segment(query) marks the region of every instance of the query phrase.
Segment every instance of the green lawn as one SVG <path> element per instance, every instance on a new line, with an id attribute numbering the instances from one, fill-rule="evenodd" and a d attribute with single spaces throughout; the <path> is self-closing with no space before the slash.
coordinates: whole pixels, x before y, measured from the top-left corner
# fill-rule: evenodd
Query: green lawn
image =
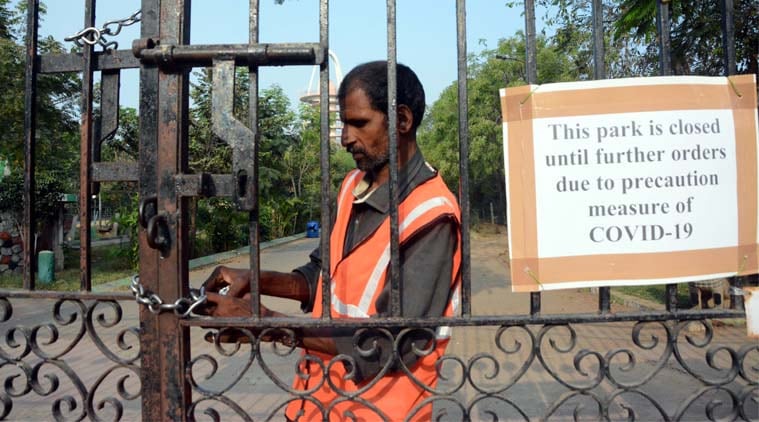
<path id="1" fill-rule="evenodd" d="M 128 246 L 113 245 L 91 249 L 91 259 L 92 285 L 94 286 L 130 276 L 136 272 L 131 267 L 129 261 L 122 253 Z M 69 249 L 64 252 L 64 270 L 55 272 L 55 281 L 49 285 L 37 282 L 36 286 L 37 290 L 73 291 L 80 291 L 79 249 Z M 11 276 L 0 276 L 0 288 L 23 288 L 22 276 L 18 275 Z"/>
<path id="2" fill-rule="evenodd" d="M 614 287 L 613 290 L 624 294 L 637 297 L 658 303 L 663 304 L 665 303 L 665 295 L 666 285 L 645 285 L 643 286 L 636 286 Z M 691 306 L 689 296 L 688 287 L 688 283 L 681 283 L 677 285 L 677 292 L 678 306 L 683 308 Z"/>

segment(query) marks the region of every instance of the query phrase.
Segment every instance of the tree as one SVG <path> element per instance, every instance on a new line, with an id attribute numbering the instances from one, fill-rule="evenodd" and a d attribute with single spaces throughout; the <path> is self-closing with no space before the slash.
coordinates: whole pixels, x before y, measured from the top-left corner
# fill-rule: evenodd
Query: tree
<path id="1" fill-rule="evenodd" d="M 720 1 L 706 2 L 695 0 L 685 0 L 671 3 L 671 57 L 673 73 L 680 74 L 721 75 L 725 73 L 724 51 L 721 22 L 722 10 Z M 734 5 L 734 14 L 736 61 L 735 65 L 738 73 L 753 73 L 759 75 L 759 3 L 751 0 L 735 0 Z M 656 5 L 655 0 L 621 0 L 619 10 L 619 16 L 614 25 L 615 34 L 629 33 L 647 47 L 649 52 L 657 52 Z"/>
<path id="2" fill-rule="evenodd" d="M 658 74 L 659 51 L 656 18 L 657 0 L 616 0 L 603 5 L 603 20 L 605 24 L 606 65 L 608 77 L 637 76 L 649 76 Z M 722 40 L 721 15 L 721 1 L 682 0 L 670 3 L 671 47 L 671 61 L 673 74 L 706 75 L 724 75 L 724 50 Z M 554 40 L 563 48 L 580 53 L 576 56 L 579 67 L 591 63 L 592 51 L 592 37 L 591 7 L 589 0 L 540 0 L 539 4 L 547 8 L 545 22 L 550 29 L 555 31 Z M 759 47 L 759 3 L 753 0 L 735 0 L 734 7 L 736 66 L 738 73 L 759 73 L 757 62 Z"/>
<path id="3" fill-rule="evenodd" d="M 515 36 L 501 41 L 495 50 L 487 50 L 469 59 L 468 72 L 470 78 L 467 82 L 469 121 L 469 176 L 470 198 L 473 214 L 489 218 L 491 203 L 500 217 L 499 221 L 504 222 L 505 210 L 505 177 L 503 155 L 502 124 L 499 88 L 525 84 L 523 57 L 525 53 L 524 36 L 520 33 Z M 456 193 L 459 189 L 458 109 L 457 85 L 454 83 L 444 90 L 440 97 L 430 108 L 420 128 L 419 141 L 426 158 L 438 169 L 451 190 Z M 543 35 L 537 38 L 538 83 L 543 83 L 574 80 L 578 78 L 578 70 L 569 57 Z"/>
<path id="4" fill-rule="evenodd" d="M 41 169 L 52 171 L 59 176 L 73 176 L 78 174 L 78 164 L 73 162 L 78 155 L 78 122 L 76 117 L 78 112 L 78 99 L 81 83 L 77 74 L 39 75 L 37 86 L 37 149 L 38 165 Z M 0 125 L 3 129 L 0 139 L 0 156 L 8 160 L 12 168 L 18 169 L 23 168 L 24 158 L 24 127 L 25 35 L 23 20 L 26 5 L 22 3 L 13 11 L 9 7 L 10 0 L 0 0 L 0 84 L 3 88 L 0 92 Z M 39 40 L 39 54 L 64 53 L 63 46 L 51 37 Z M 76 186 L 76 182 L 72 181 L 70 186 Z M 40 13 L 44 15 L 44 6 Z"/>
<path id="5" fill-rule="evenodd" d="M 305 217 L 313 215 L 312 208 L 314 191 L 313 181 L 318 179 L 318 131 L 315 145 L 313 135 L 299 121 L 299 116 L 291 110 L 289 101 L 281 88 L 275 85 L 260 91 L 258 100 L 259 164 L 259 217 L 263 238 L 292 234 Z M 191 91 L 192 101 L 190 135 L 190 166 L 193 171 L 211 173 L 231 173 L 232 157 L 231 148 L 212 132 L 212 98 L 213 74 L 211 68 L 197 72 Z M 217 198 L 197 203 L 197 224 L 191 224 L 191 232 L 196 231 L 198 244 L 197 253 L 204 249 L 239 247 L 246 243 L 248 226 L 247 214 L 238 212 L 229 199 Z M 240 67 L 236 72 L 234 114 L 239 121 L 246 123 L 249 98 L 247 86 L 249 79 L 247 71 Z M 243 233 L 243 237 L 222 234 L 222 228 L 232 227 L 235 233 Z M 236 244 L 224 244 L 221 237 L 236 239 Z"/>
<path id="6" fill-rule="evenodd" d="M 77 101 L 81 85 L 78 74 L 56 74 L 52 75 L 39 75 L 37 82 L 36 171 L 36 200 L 33 206 L 37 221 L 38 246 L 52 247 L 52 215 L 57 215 L 61 193 L 78 186 L 78 160 L 79 136 L 77 114 L 79 110 Z M 0 212 L 7 212 L 14 216 L 16 225 L 22 221 L 23 203 L 18 199 L 23 198 L 25 86 L 25 30 L 24 25 L 25 3 L 21 1 L 15 9 L 10 8 L 10 0 L 0 0 L 0 87 L 0 127 L 4 128 L 0 136 L 0 159 L 8 160 L 13 174 L 2 181 L 2 198 L 0 202 Z M 50 37 L 39 39 L 39 54 L 64 53 L 63 46 Z M 45 10 L 43 5 L 39 14 L 44 15 Z M 24 239 L 27 245 L 31 244 L 28 239 Z"/>
<path id="7" fill-rule="evenodd" d="M 54 233 L 50 233 L 58 216 L 60 208 L 60 197 L 63 186 L 62 180 L 48 173 L 37 175 L 34 207 L 37 225 L 34 229 L 40 236 L 37 241 L 35 253 L 39 250 L 53 248 L 52 239 Z M 24 187 L 23 174 L 15 172 L 0 181 L 0 212 L 9 214 L 15 223 L 19 233 L 23 234 L 19 223 L 23 220 L 24 205 L 19 199 L 24 197 Z M 23 239 L 25 245 L 33 245 L 28 239 Z"/>

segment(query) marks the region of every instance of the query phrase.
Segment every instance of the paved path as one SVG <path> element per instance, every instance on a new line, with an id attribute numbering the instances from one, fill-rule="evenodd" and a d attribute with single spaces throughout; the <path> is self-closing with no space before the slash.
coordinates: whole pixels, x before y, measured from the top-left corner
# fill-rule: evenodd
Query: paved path
<path id="1" fill-rule="evenodd" d="M 489 419 L 487 411 L 492 411 L 502 420 L 520 419 L 520 413 L 507 400 L 512 400 L 531 419 L 537 418 L 560 397 L 570 393 L 564 383 L 580 388 L 592 381 L 599 368 L 592 354 L 583 356 L 581 350 L 590 350 L 605 355 L 615 350 L 628 349 L 635 358 L 635 365 L 628 372 L 620 369 L 626 362 L 626 355 L 618 354 L 609 370 L 618 382 L 629 383 L 652 377 L 640 390 L 658 400 L 669 416 L 701 385 L 672 356 L 666 363 L 659 362 L 661 356 L 668 356 L 665 328 L 655 324 L 644 330 L 638 347 L 631 341 L 632 323 L 575 325 L 576 338 L 566 329 L 557 327 L 542 333 L 541 327 L 509 328 L 498 337 L 498 327 L 456 328 L 448 353 L 460 360 L 445 363 L 442 371 L 450 378 L 441 382 L 440 388 L 455 391 L 454 396 L 467 405 L 481 399 L 471 410 L 474 420 Z M 64 364 L 47 363 L 41 366 L 35 390 L 14 398 L 9 420 L 50 420 L 52 407 L 58 399 L 63 417 L 74 419 L 82 412 L 87 391 L 94 391 L 94 412 L 103 419 L 112 419 L 116 409 L 106 401 L 101 411 L 96 404 L 107 398 L 115 398 L 123 407 L 123 420 L 139 419 L 139 400 L 125 398 L 114 388 L 125 375 L 124 389 L 133 394 L 140 386 L 133 373 L 99 351 L 105 349 L 122 360 L 135 359 L 138 348 L 137 337 L 127 333 L 120 342 L 119 335 L 127 328 L 137 326 L 136 305 L 130 301 L 122 304 L 123 317 L 105 303 L 80 312 L 78 302 L 65 302 L 53 329 L 42 326 L 35 331 L 38 352 L 50 355 L 63 354 Z M 283 355 L 266 344 L 259 353 L 244 344 L 236 354 L 229 345 L 219 350 L 203 340 L 204 329 L 191 330 L 193 366 L 192 374 L 199 387 L 192 395 L 198 407 L 193 414 L 204 420 L 203 411 L 210 406 L 219 412 L 223 420 L 238 420 L 224 403 L 203 401 L 201 389 L 210 392 L 223 391 L 225 396 L 256 420 L 264 419 L 281 404 L 286 396 L 281 390 L 290 384 L 297 354 Z M 473 310 L 475 315 L 525 315 L 529 310 L 529 295 L 510 293 L 505 234 L 479 235 L 473 234 L 472 251 Z M 13 318 L 0 326 L 0 348 L 12 356 L 27 353 L 25 360 L 30 370 L 40 361 L 37 351 L 25 352 L 23 333 L 17 332 L 14 338 L 21 347 L 15 347 L 4 338 L 11 326 L 35 327 L 51 318 L 52 301 L 13 301 Z M 260 251 L 263 268 L 287 271 L 305 262 L 310 251 L 318 245 L 318 239 L 302 239 Z M 598 299 L 585 291 L 567 290 L 542 294 L 543 313 L 594 313 Z M 708 379 L 718 379 L 730 371 L 730 354 L 716 353 L 714 368 L 707 365 L 704 348 L 681 346 L 682 361 L 693 367 L 692 371 Z M 710 348 L 720 343 L 737 351 L 749 343 L 741 328 L 716 326 Z M 655 408 L 642 397 L 625 397 L 620 404 L 635 409 L 638 420 L 658 420 Z M 14 373 L 17 388 L 23 390 L 27 379 L 17 366 L 0 367 L 1 379 L 8 380 Z M 284 312 L 299 314 L 298 305 L 292 301 L 263 298 L 266 305 Z M 588 392 L 605 398 L 618 389 L 608 378 Z M 72 351 L 66 351 L 69 340 L 77 335 L 84 318 L 92 326 Z M 191 284 L 196 287 L 207 277 L 213 266 L 191 271 Z M 759 360 L 755 353 L 746 363 L 747 374 L 756 382 Z M 443 413 L 442 420 L 458 420 L 456 406 L 440 406 L 436 410 Z M 249 264 L 247 254 L 227 260 L 226 265 L 245 267 Z M 557 419 L 571 419 L 573 407 L 557 410 Z M 483 393 L 499 391 L 507 386 L 511 387 L 498 395 L 502 400 L 486 399 Z M 59 387 L 53 394 L 45 394 L 51 387 L 50 376 L 57 377 Z M 463 368 L 471 375 L 462 388 L 457 388 Z M 704 335 L 695 330 L 684 333 L 697 340 Z M 593 420 L 593 403 L 586 402 L 586 411 Z M 68 394 L 78 406 L 71 409 L 66 400 Z M 703 419 L 704 411 L 701 407 L 692 420 Z M 623 407 L 617 406 L 616 418 L 624 418 Z M 749 409 L 752 418 L 759 418 L 757 409 Z M 746 384 L 739 382 L 730 384 L 734 390 Z M 80 315 L 70 324 L 68 316 L 76 313 Z M 614 312 L 628 310 L 613 304 Z M 525 374 L 520 371 L 524 364 L 530 368 Z M 275 382 L 271 381 L 270 374 L 279 374 Z M 76 385 L 86 386 L 83 393 Z M 681 335 L 678 344 L 686 343 Z M 106 379 L 98 386 L 100 376 Z"/>

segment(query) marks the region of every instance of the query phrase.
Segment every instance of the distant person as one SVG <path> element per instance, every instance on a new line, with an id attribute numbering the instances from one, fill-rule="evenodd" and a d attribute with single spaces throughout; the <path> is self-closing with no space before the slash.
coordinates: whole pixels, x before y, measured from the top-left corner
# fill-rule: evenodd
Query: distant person
<path id="1" fill-rule="evenodd" d="M 389 181 L 389 141 L 387 107 L 387 61 L 376 61 L 357 66 L 346 75 L 339 88 L 338 97 L 343 128 L 341 142 L 356 162 L 357 168 L 346 175 L 338 194 L 335 220 L 330 238 L 330 272 L 332 281 L 331 314 L 333 318 L 390 316 L 390 288 L 388 265 L 390 260 Z M 398 136 L 400 257 L 403 285 L 402 309 L 404 317 L 429 317 L 452 316 L 457 313 L 460 278 L 460 211 L 456 200 L 434 168 L 426 163 L 416 141 L 416 132 L 424 115 L 425 97 L 423 88 L 414 72 L 400 63 L 397 67 L 397 131 Z M 377 331 L 358 337 L 358 347 L 354 346 L 354 330 L 333 329 L 304 329 L 299 331 L 298 346 L 304 349 L 303 353 L 320 358 L 325 368 L 336 355 L 350 355 L 350 361 L 343 359 L 330 368 L 329 379 L 337 388 L 349 392 L 372 385 L 356 399 L 332 405 L 333 401 L 345 396 L 334 391 L 325 379 L 320 365 L 304 359 L 299 370 L 294 382 L 294 389 L 306 390 L 322 384 L 310 397 L 319 401 L 331 420 L 350 419 L 353 415 L 358 420 L 401 420 L 413 411 L 417 420 L 430 420 L 432 407 L 428 405 L 418 412 L 415 408 L 428 394 L 403 372 L 398 362 L 392 362 L 389 373 L 376 377 L 393 355 L 393 341 Z M 322 315 L 321 262 L 319 249 L 312 251 L 309 263 L 288 273 L 261 271 L 261 294 L 299 300 L 302 309 L 317 318 Z M 204 312 L 217 317 L 243 317 L 251 315 L 249 296 L 249 270 L 217 267 L 206 283 L 209 305 Z M 399 351 L 405 364 L 419 383 L 434 387 L 438 378 L 435 363 L 444 353 L 449 337 L 447 326 L 436 330 L 436 347 L 427 356 L 419 357 L 412 351 L 412 343 L 419 351 L 430 347 L 432 338 L 417 330 L 405 336 Z M 322 410 L 311 401 L 295 399 L 287 406 L 286 415 L 289 420 L 322 420 Z M 370 357 L 362 356 L 358 349 L 368 350 L 375 341 L 378 347 Z M 262 306 L 262 316 L 283 315 Z M 217 293 L 228 284 L 230 289 L 226 295 Z"/>

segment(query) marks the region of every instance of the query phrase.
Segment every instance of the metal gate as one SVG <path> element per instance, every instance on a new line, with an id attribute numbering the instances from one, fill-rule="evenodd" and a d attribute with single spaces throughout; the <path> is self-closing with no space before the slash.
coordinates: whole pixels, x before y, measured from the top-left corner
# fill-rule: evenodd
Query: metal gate
<path id="1" fill-rule="evenodd" d="M 141 13 L 98 29 L 95 25 L 95 0 L 85 0 L 85 30 L 80 34 L 81 54 L 38 55 L 39 0 L 28 0 L 25 137 L 25 204 L 34 203 L 37 76 L 45 73 L 82 72 L 82 96 L 80 193 L 81 291 L 70 294 L 36 289 L 32 247 L 24 251 L 24 290 L 2 290 L 0 320 L 5 335 L 0 350 L 4 388 L 0 390 L 1 419 L 31 419 L 30 409 L 47 411 L 45 419 L 118 419 L 169 420 L 203 419 L 281 420 L 286 403 L 309 395 L 289 388 L 299 354 L 295 348 L 258 343 L 193 350 L 190 342 L 205 331 L 230 326 L 276 330 L 292 335 L 294 329 L 306 327 L 361 327 L 397 339 L 413 331 L 427 332 L 442 324 L 455 327 L 454 336 L 481 336 L 490 348 L 468 356 L 450 355 L 440 362 L 441 383 L 429 393 L 438 420 L 621 419 L 663 420 L 748 419 L 759 418 L 759 345 L 742 342 L 716 340 L 713 320 L 743 318 L 741 296 L 732 297 L 733 309 L 678 310 L 675 284 L 666 286 L 666 310 L 612 313 L 609 287 L 598 290 L 598 308 L 585 313 L 547 314 L 541 309 L 541 293 L 531 293 L 528 314 L 481 316 L 472 311 L 468 161 L 460 160 L 463 258 L 462 316 L 448 319 L 410 319 L 399 316 L 399 271 L 392 271 L 394 317 L 357 321 L 293 318 L 204 319 L 189 315 L 198 297 L 188 286 L 188 197 L 229 196 L 250 216 L 250 264 L 253 315 L 259 315 L 258 144 L 258 104 L 251 100 L 248 123 L 235 120 L 232 111 L 235 65 L 249 68 L 251 98 L 258 98 L 258 69 L 265 66 L 319 65 L 322 106 L 328 104 L 329 48 L 329 0 L 319 0 L 319 41 L 311 43 L 259 44 L 259 0 L 250 0 L 249 44 L 189 45 L 190 0 L 142 0 Z M 140 201 L 140 271 L 132 293 L 93 293 L 91 281 L 91 195 L 99 182 L 138 181 Z M 197 66 L 214 68 L 214 131 L 233 148 L 233 174 L 189 174 L 188 169 L 188 73 Z M 106 132 L 118 126 L 118 92 L 121 69 L 140 68 L 140 130 L 139 163 L 101 162 L 96 151 Z M 468 157 L 466 0 L 456 0 L 456 23 L 457 32 L 460 157 Z M 534 0 L 525 0 L 526 80 L 537 82 Z M 593 0 L 596 78 L 605 78 L 601 0 Z M 669 74 L 669 1 L 658 1 L 662 74 Z M 735 73 L 732 0 L 725 0 L 724 32 L 726 74 Z M 139 21 L 142 33 L 129 50 L 112 49 L 104 37 Z M 396 1 L 387 0 L 387 60 L 396 63 Z M 36 306 L 28 301 L 52 300 L 50 323 L 26 325 L 23 314 Z M 329 174 L 329 109 L 321 106 L 321 173 Z M 321 225 L 327 234 L 331 225 L 329 177 L 322 177 Z M 399 262 L 397 197 L 393 198 L 391 263 Z M 600 351 L 596 340 L 623 331 L 628 343 Z M 100 71 L 101 111 L 98 122 L 93 121 L 94 76 Z M 27 204 L 23 222 L 24 239 L 34 237 L 35 212 Z M 680 393 L 667 385 L 674 373 L 690 391 Z M 139 304 L 139 325 L 123 313 L 134 310 L 135 295 Z M 105 369 L 99 374 L 89 373 L 89 364 L 99 362 Z M 395 92 L 390 88 L 390 116 L 394 116 Z M 390 184 L 397 187 L 398 171 L 393 165 Z M 347 400 L 362 401 L 358 394 L 343 392 Z M 322 251 L 329 251 L 327 235 L 321 238 Z M 535 397 L 536 390 L 551 395 L 542 401 Z M 88 349 L 84 354 L 71 352 L 82 345 Z M 324 297 L 324 309 L 329 309 L 329 294 Z M 398 140 L 391 137 L 391 152 Z M 739 289 L 741 279 L 730 282 Z"/>

